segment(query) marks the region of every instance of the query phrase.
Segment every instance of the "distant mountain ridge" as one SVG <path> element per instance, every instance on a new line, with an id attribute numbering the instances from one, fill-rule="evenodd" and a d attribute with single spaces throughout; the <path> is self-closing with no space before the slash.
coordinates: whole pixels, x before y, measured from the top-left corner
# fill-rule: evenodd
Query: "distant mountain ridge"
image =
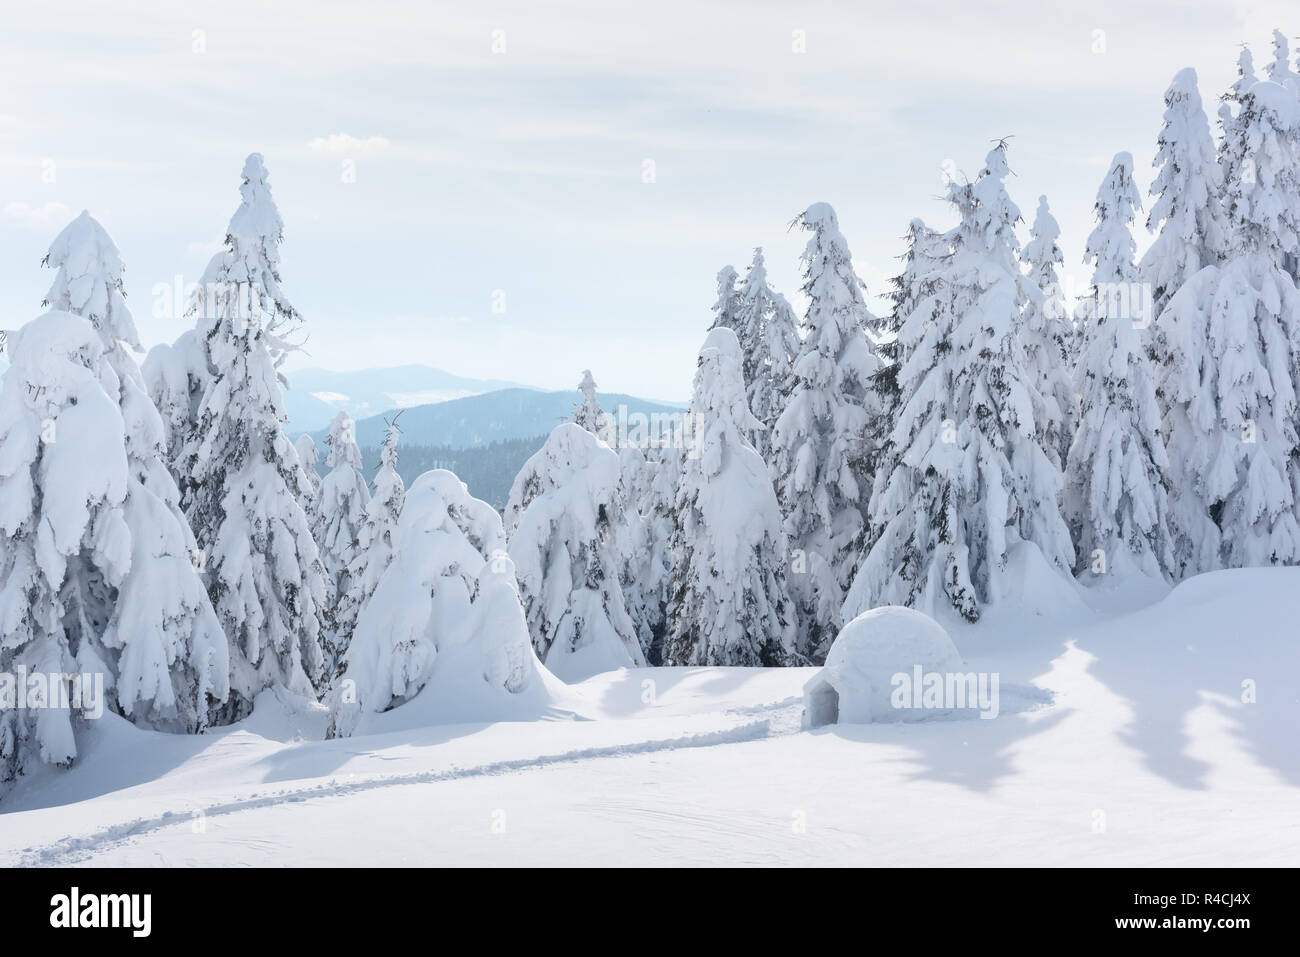
<path id="1" fill-rule="evenodd" d="M 581 396 L 578 391 L 545 392 L 523 388 L 510 388 L 474 396 L 400 410 L 398 469 L 408 484 L 427 468 L 451 468 L 467 485 L 471 493 L 501 509 L 516 474 L 530 455 L 539 449 L 555 426 L 569 419 Z M 372 479 L 378 452 L 392 412 L 356 421 L 356 439 L 366 463 L 366 479 Z M 620 407 L 630 414 L 674 416 L 686 407 L 655 402 L 619 393 L 597 393 L 598 400 L 605 411 L 616 415 Z M 322 473 L 326 430 L 311 433 L 322 453 Z M 290 428 L 290 437 L 296 437 L 300 431 Z"/>
<path id="2" fill-rule="evenodd" d="M 506 380 L 478 379 L 456 375 L 430 366 L 413 364 L 394 367 L 346 371 L 335 371 L 315 368 L 301 369 L 286 373 L 290 386 L 285 392 L 285 404 L 289 419 L 288 428 L 292 433 L 311 432 L 325 428 L 339 410 L 347 410 L 355 420 L 378 415 L 393 409 L 431 404 L 511 388 L 530 390 L 528 386 Z"/>
<path id="3" fill-rule="evenodd" d="M 551 392 L 515 387 L 452 400 L 405 408 L 400 413 L 401 444 L 440 446 L 457 449 L 482 447 L 496 441 L 519 439 L 548 434 L 558 424 L 569 419 L 580 397 L 578 390 Z M 598 393 L 597 397 L 603 409 L 612 413 L 621 407 L 632 413 L 667 415 L 683 411 L 684 407 L 655 402 L 619 393 Z M 380 445 L 392 413 L 356 419 L 356 442 L 363 448 Z M 318 442 L 323 440 L 325 430 L 321 429 L 312 435 Z M 291 426 L 290 433 L 295 436 L 298 431 Z"/>

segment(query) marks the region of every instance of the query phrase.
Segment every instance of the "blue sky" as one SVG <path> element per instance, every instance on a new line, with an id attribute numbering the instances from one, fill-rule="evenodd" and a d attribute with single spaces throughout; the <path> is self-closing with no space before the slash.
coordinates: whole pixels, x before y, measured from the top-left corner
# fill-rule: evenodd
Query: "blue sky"
<path id="1" fill-rule="evenodd" d="M 35 315 L 51 276 L 38 266 L 46 245 L 70 217 L 87 207 L 113 234 L 127 263 L 127 294 L 146 344 L 173 339 L 184 325 L 156 308 L 154 288 L 197 280 L 238 201 L 238 176 L 246 153 L 263 152 L 286 228 L 282 275 L 286 291 L 307 320 L 307 351 L 288 365 L 361 368 L 422 362 L 458 373 L 568 389 L 589 366 L 603 389 L 677 400 L 686 397 L 721 265 L 745 269 L 754 245 L 764 245 L 773 282 L 794 300 L 801 236 L 786 231 L 789 220 L 814 200 L 832 202 L 871 293 L 881 292 L 909 218 L 949 224 L 939 196 L 944 165 L 975 175 L 993 138 L 1012 134 L 1010 193 L 1028 218 L 1045 192 L 1062 226 L 1068 281 L 1087 283 L 1080 259 L 1097 185 L 1115 151 L 1132 151 L 1143 190 L 1149 184 L 1165 86 L 1180 67 L 1196 67 L 1209 114 L 1233 76 L 1238 42 L 1250 41 L 1260 70 L 1271 57 L 1270 30 L 1300 31 L 1300 9 L 1278 2 L 1094 2 L 1085 4 L 913 2 L 891 12 L 867 4 L 782 2 L 278 3 L 72 3 L 10 7 L 0 45 L 0 327 L 13 328 Z"/>

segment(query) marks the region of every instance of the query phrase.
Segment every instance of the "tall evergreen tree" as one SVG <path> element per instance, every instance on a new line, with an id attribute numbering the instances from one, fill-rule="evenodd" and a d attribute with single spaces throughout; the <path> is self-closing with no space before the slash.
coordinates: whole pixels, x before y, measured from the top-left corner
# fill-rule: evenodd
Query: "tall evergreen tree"
<path id="1" fill-rule="evenodd" d="M 746 438 L 755 425 L 747 401 L 742 373 L 743 355 L 735 333 L 718 327 L 709 334 L 701 351 L 691 406 L 695 445 L 686 457 L 675 508 L 674 559 L 669 616 L 672 628 L 665 641 L 665 663 L 681 665 L 784 665 L 796 662 L 794 605 L 787 593 L 784 572 L 786 549 L 779 508 L 764 461 Z"/>
<path id="2" fill-rule="evenodd" d="M 710 329 L 722 327 L 736 329 L 740 295 L 737 285 L 738 274 L 732 265 L 726 265 L 716 275 L 717 289 L 717 298 L 712 308 L 714 316 Z"/>
<path id="3" fill-rule="evenodd" d="M 756 430 L 750 440 L 765 458 L 770 450 L 771 434 L 781 410 L 782 387 L 789 376 L 800 346 L 796 316 L 787 301 L 770 287 L 761 246 L 755 249 L 754 256 L 738 295 L 734 327 L 743 357 L 743 369 L 750 408 L 755 418 L 764 427 Z"/>
<path id="4" fill-rule="evenodd" d="M 278 267 L 283 225 L 273 201 L 261 155 L 254 153 L 244 163 L 240 205 L 230 221 L 223 250 L 212 258 L 191 306 L 210 376 L 174 467 L 181 477 L 183 503 L 205 561 L 206 588 L 231 645 L 231 698 L 218 717 L 229 722 L 250 713 L 254 696 L 266 688 L 282 687 L 298 695 L 314 696 L 324 667 L 319 635 L 327 590 L 325 576 L 302 503 L 307 494 L 297 455 L 284 430 L 285 414 L 278 367 L 291 346 L 286 338 L 301 318 L 281 291 Z"/>
<path id="5" fill-rule="evenodd" d="M 883 363 L 872 379 L 872 387 L 880 399 L 881 411 L 869 424 L 868 440 L 872 451 L 872 487 L 868 503 L 884 495 L 903 450 L 892 444 L 892 433 L 903 400 L 898 376 L 907 357 L 900 336 L 901 331 L 917 308 L 933 313 L 937 293 L 951 252 L 946 235 L 930 228 L 918 218 L 911 221 L 904 236 L 903 270 L 890 280 L 891 311 L 877 324 L 877 351 Z M 854 551 L 864 557 L 874 544 L 873 535 L 879 530 L 868 520 L 863 526 Z"/>
<path id="6" fill-rule="evenodd" d="M 893 471 L 871 503 L 872 545 L 845 599 L 844 619 L 881 604 L 905 604 L 930 609 L 947 604 L 967 620 L 978 620 L 983 604 L 998 600 L 1010 548 L 1021 540 L 1035 543 L 1051 564 L 1068 571 L 1073 562 L 1072 545 L 1056 504 L 1062 479 L 1040 444 L 1033 416 L 1035 386 L 1024 366 L 1017 338 L 1023 310 L 1037 289 L 1019 269 L 1014 228 L 1020 213 L 1005 192 L 1005 143 L 1000 143 L 988 155 L 985 168 L 974 183 L 951 183 L 948 194 L 961 219 L 948 237 L 953 253 L 934 294 L 911 313 L 898 338 L 907 357 L 898 376 L 903 398 L 890 442 L 899 453 Z"/>
<path id="7" fill-rule="evenodd" d="M 1075 534 L 1080 573 L 1121 574 L 1132 566 L 1153 577 L 1163 577 L 1173 565 L 1167 521 L 1168 505 L 1163 482 L 1168 463 L 1160 431 L 1160 418 L 1151 366 L 1134 317 L 1115 307 L 1116 299 L 1100 292 L 1107 284 L 1136 282 L 1135 245 L 1129 229 L 1141 205 L 1132 177 L 1132 155 L 1122 152 L 1115 157 L 1098 194 L 1095 209 L 1098 221 L 1085 250 L 1085 261 L 1094 263 L 1094 300 L 1081 316 L 1085 324 L 1085 349 L 1078 376 L 1081 405 L 1081 419 L 1069 455 L 1065 486 L 1065 512 Z"/>
<path id="8" fill-rule="evenodd" d="M 326 442 L 329 449 L 326 462 L 329 471 L 322 481 L 317 518 L 313 526 L 313 536 L 317 543 L 328 579 L 330 601 L 327 615 L 324 642 L 327 674 L 334 674 L 341 661 L 337 637 L 339 609 L 351 587 L 351 574 L 360 552 L 361 533 L 370 496 L 362 471 L 362 455 L 356 443 L 352 417 L 345 411 L 340 411 L 332 420 Z"/>
<path id="9" fill-rule="evenodd" d="M 1218 161 L 1220 169 L 1220 180 L 1225 185 L 1240 174 L 1232 165 L 1244 152 L 1239 143 L 1241 132 L 1237 122 L 1244 96 L 1258 81 L 1254 68 L 1253 57 L 1248 47 L 1244 43 L 1237 62 L 1238 77 L 1222 97 L 1218 112 L 1221 134 L 1218 152 Z M 1226 205 L 1226 195 L 1223 199 Z"/>
<path id="10" fill-rule="evenodd" d="M 1300 77 L 1291 67 L 1288 40 L 1280 30 L 1275 29 L 1272 34 L 1274 60 L 1267 66 L 1267 76 L 1268 80 L 1285 88 L 1296 96 L 1300 96 Z"/>
<path id="11" fill-rule="evenodd" d="M 346 590 L 340 593 L 336 606 L 331 636 L 334 654 L 339 661 L 346 662 L 348 648 L 360 614 L 373 596 L 381 578 L 393 560 L 395 531 L 405 500 L 405 486 L 397 467 L 398 460 L 397 449 L 400 433 L 397 423 L 400 412 L 389 421 L 380 453 L 380 467 L 375 477 L 373 493 L 365 506 L 363 518 L 358 530 L 354 557 L 348 571 Z"/>
<path id="12" fill-rule="evenodd" d="M 854 570 L 871 481 L 869 466 L 871 451 L 865 440 L 873 417 L 880 413 L 880 403 L 870 384 L 882 364 L 864 330 L 874 322 L 864 299 L 864 285 L 853 271 L 851 255 L 831 206 L 816 202 L 794 221 L 812 234 L 803 254 L 803 291 L 809 302 L 803 325 L 805 333 L 793 371 L 790 393 L 773 431 L 773 466 L 792 556 L 792 589 L 800 610 L 800 640 L 797 651 L 814 660 L 821 660 L 840 627 L 844 590 Z"/>
<path id="13" fill-rule="evenodd" d="M 661 663 L 661 650 L 666 612 L 667 566 L 657 534 L 654 513 L 653 470 L 645 452 L 636 445 L 629 443 L 619 448 L 619 471 L 615 516 L 622 516 L 613 528 L 613 543 L 619 563 L 619 575 L 626 610 L 634 626 L 643 654 L 648 662 Z"/>
<path id="14" fill-rule="evenodd" d="M 306 492 L 303 507 L 311 525 L 315 526 L 318 518 L 321 489 L 321 479 L 318 469 L 320 457 L 315 442 L 309 434 L 303 433 L 293 444 L 304 474 L 303 486 Z"/>
<path id="15" fill-rule="evenodd" d="M 115 399 L 121 415 L 129 474 L 122 514 L 131 532 L 131 565 L 123 580 L 110 586 L 91 567 L 84 570 L 90 584 L 65 596 L 72 605 L 96 593 L 106 600 L 105 615 L 68 608 L 68 615 L 88 624 L 112 619 L 110 630 L 84 640 L 105 643 L 106 659 L 111 671 L 112 708 L 145 725 L 169 730 L 194 731 L 206 725 L 208 705 L 225 697 L 228 685 L 226 644 L 194 566 L 195 542 L 180 507 L 180 494 L 167 467 L 163 424 L 148 395 L 141 372 L 130 351 L 141 351 L 133 317 L 123 295 L 124 264 L 117 248 L 102 226 L 84 210 L 53 241 L 42 264 L 58 270 L 43 304 L 88 319 L 102 345 L 102 361 L 116 383 Z"/>
<path id="16" fill-rule="evenodd" d="M 1147 229 L 1158 234 L 1139 264 L 1139 277 L 1151 287 L 1157 360 L 1162 367 L 1168 361 L 1167 348 L 1161 345 L 1159 317 L 1168 302 L 1186 280 L 1204 266 L 1219 263 L 1228 242 L 1228 222 L 1222 203 L 1222 175 L 1215 156 L 1214 144 L 1198 90 L 1196 71 L 1190 68 L 1179 70 L 1165 94 L 1164 120 L 1153 165 L 1160 169 L 1149 193 L 1157 198 L 1146 221 Z"/>
<path id="17" fill-rule="evenodd" d="M 573 422 L 582 428 L 600 437 L 605 426 L 606 417 L 600 406 L 596 393 L 597 386 L 590 370 L 584 370 L 582 379 L 577 387 L 583 397 L 573 411 Z"/>
<path id="18" fill-rule="evenodd" d="M 1172 359 L 1164 374 L 1163 391 L 1169 403 L 1166 422 L 1170 453 L 1177 563 L 1181 575 L 1219 568 L 1300 562 L 1300 528 L 1295 507 L 1300 489 L 1300 459 L 1296 423 L 1296 398 L 1300 383 L 1300 293 L 1285 264 L 1300 246 L 1300 182 L 1295 153 L 1300 124 L 1300 106 L 1292 92 L 1270 81 L 1258 81 L 1244 91 L 1224 148 L 1225 194 L 1231 234 L 1223 263 L 1207 266 L 1186 281 L 1161 314 Z"/>
<path id="19" fill-rule="evenodd" d="M 112 330 L 67 312 L 54 310 L 23 326 L 10 340 L 11 363 L 0 389 L 0 634 L 0 787 L 40 763 L 69 766 L 79 754 L 78 734 L 104 705 L 146 727 L 188 732 L 201 729 L 208 706 L 225 698 L 227 690 L 226 642 L 184 552 L 185 539 L 173 514 L 141 479 L 139 451 L 148 445 L 139 421 L 124 420 L 121 383 L 105 355 L 104 336 L 118 344 Z"/>
<path id="20" fill-rule="evenodd" d="M 1033 411 L 1039 442 L 1056 468 L 1063 468 L 1074 430 L 1075 396 L 1072 361 L 1074 331 L 1067 312 L 1057 269 L 1063 262 L 1063 255 L 1057 243 L 1061 229 L 1048 208 L 1047 196 L 1040 196 L 1029 243 L 1023 249 L 1021 259 L 1029 278 L 1041 295 L 1027 301 L 1020 336 L 1025 368 L 1040 400 Z"/>

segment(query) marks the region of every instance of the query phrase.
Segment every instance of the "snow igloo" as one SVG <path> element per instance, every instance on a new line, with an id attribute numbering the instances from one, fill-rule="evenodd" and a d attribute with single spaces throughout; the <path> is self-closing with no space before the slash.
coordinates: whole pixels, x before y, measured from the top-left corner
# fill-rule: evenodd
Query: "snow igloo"
<path id="1" fill-rule="evenodd" d="M 918 666 L 926 673 L 963 671 L 963 660 L 944 628 L 926 614 L 901 606 L 884 606 L 864 612 L 844 625 L 830 648 L 824 667 L 804 685 L 803 727 L 813 728 L 829 724 L 916 720 L 925 713 L 914 709 L 897 709 L 890 703 L 894 676 L 901 673 L 912 675 Z"/>

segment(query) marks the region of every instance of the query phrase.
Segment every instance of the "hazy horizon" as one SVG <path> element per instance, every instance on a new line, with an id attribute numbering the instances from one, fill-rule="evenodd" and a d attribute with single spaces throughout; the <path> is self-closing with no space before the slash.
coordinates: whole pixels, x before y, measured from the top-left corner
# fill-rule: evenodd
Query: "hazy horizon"
<path id="1" fill-rule="evenodd" d="M 7 81 L 0 88 L 0 300 L 8 329 L 35 317 L 53 274 L 38 265 L 52 237 L 84 207 L 104 223 L 127 261 L 127 295 L 146 345 L 173 340 L 188 324 L 153 313 L 156 286 L 196 281 L 238 203 L 239 172 L 246 153 L 262 152 L 285 227 L 281 266 L 285 292 L 305 317 L 306 349 L 286 366 L 348 370 L 422 363 L 459 375 L 567 389 L 590 367 L 603 389 L 663 399 L 687 397 L 720 266 L 731 264 L 743 275 L 754 245 L 765 246 L 771 280 L 797 305 L 797 258 L 805 239 L 786 224 L 814 200 L 833 204 L 871 296 L 881 295 L 912 216 L 942 226 L 952 221 L 939 198 L 944 170 L 976 175 L 993 138 L 1011 135 L 1009 193 L 1028 220 L 1045 192 L 1063 229 L 1067 288 L 1082 289 L 1089 275 L 1080 262 L 1095 190 L 1114 152 L 1130 151 L 1145 194 L 1167 85 L 1178 68 L 1195 67 L 1208 115 L 1234 76 L 1238 43 L 1249 39 L 1260 73 L 1271 56 L 1271 29 L 1300 29 L 1300 17 L 1280 3 L 1106 3 L 1044 14 L 1038 4 L 1008 3 L 995 16 L 953 3 L 916 3 L 901 11 L 837 10 L 833 4 L 659 5 L 635 26 L 619 11 L 582 0 L 541 18 L 518 2 L 481 12 L 424 4 L 376 3 L 361 17 L 336 2 L 268 9 L 241 1 L 186 11 L 148 4 L 17 9 L 0 43 Z"/>

